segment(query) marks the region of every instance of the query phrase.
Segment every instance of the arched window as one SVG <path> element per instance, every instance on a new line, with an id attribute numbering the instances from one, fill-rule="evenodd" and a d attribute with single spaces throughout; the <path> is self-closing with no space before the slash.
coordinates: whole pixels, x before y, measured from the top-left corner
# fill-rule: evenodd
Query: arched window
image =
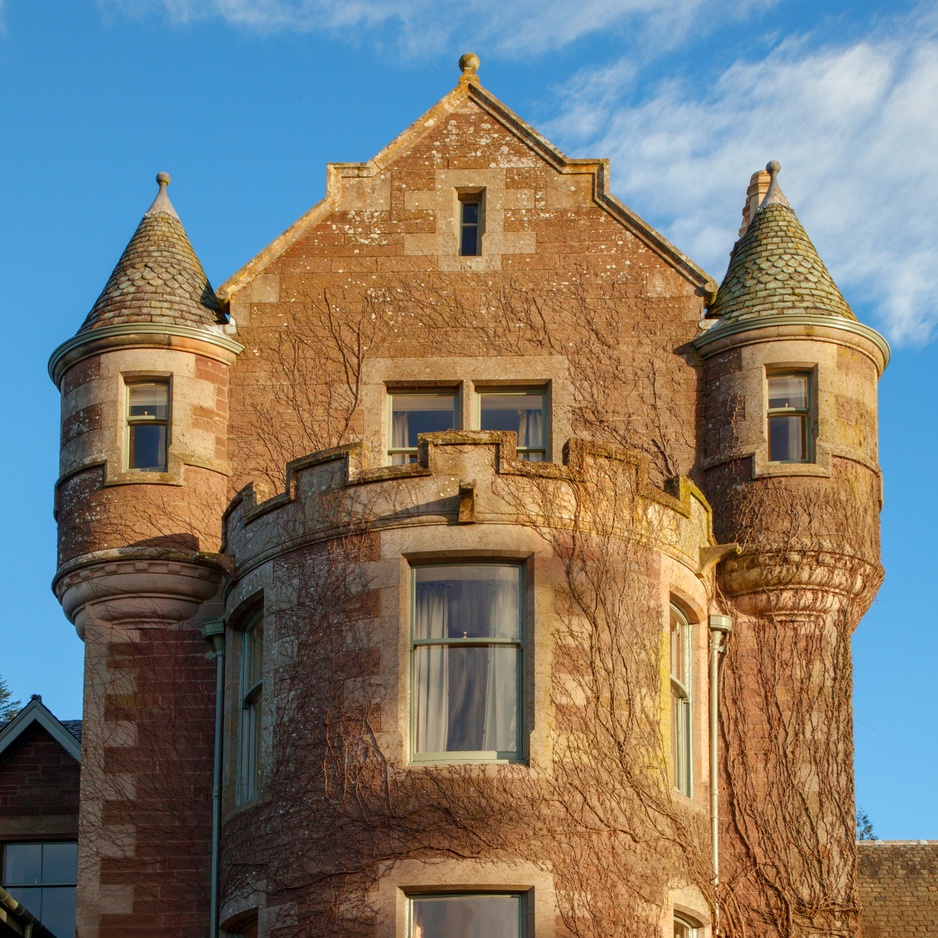
<path id="1" fill-rule="evenodd" d="M 694 924 L 688 919 L 681 916 L 675 915 L 673 925 L 673 938 L 697 938 L 700 933 L 698 926 Z"/>

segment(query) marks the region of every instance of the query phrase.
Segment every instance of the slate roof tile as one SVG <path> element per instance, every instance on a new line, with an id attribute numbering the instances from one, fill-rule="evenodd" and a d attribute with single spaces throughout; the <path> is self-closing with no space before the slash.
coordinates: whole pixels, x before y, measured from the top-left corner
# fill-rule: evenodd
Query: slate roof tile
<path id="1" fill-rule="evenodd" d="M 727 271 L 708 316 L 722 320 L 721 325 L 730 325 L 780 313 L 805 314 L 843 318 L 856 321 L 856 317 L 838 289 L 810 239 L 777 184 L 778 163 L 770 163 L 768 168 L 772 176 L 770 189 L 747 229 L 734 248 Z"/>
<path id="2" fill-rule="evenodd" d="M 158 195 L 140 223 L 104 288 L 78 333 L 108 326 L 132 323 L 162 323 L 201 327 L 224 321 L 213 289 L 190 243 L 185 231 L 166 193 L 169 177 L 162 172 L 157 178 L 160 187 Z"/>

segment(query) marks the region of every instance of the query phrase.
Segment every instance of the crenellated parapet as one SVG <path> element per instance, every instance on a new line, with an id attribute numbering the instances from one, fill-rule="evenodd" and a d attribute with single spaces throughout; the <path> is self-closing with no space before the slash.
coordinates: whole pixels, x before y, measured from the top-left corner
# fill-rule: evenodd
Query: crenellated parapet
<path id="1" fill-rule="evenodd" d="M 271 557 L 304 546 L 352 534 L 418 526 L 447 525 L 521 525 L 538 529 L 589 531 L 637 541 L 664 552 L 695 572 L 708 566 L 708 549 L 713 546 L 711 509 L 701 491 L 685 477 L 676 478 L 669 492 L 650 483 L 645 456 L 622 448 L 574 439 L 565 444 L 563 464 L 530 462 L 517 458 L 514 433 L 452 431 L 422 435 L 415 464 L 364 469 L 364 448 L 359 442 L 308 456 L 288 464 L 285 491 L 259 502 L 253 485 L 243 489 L 232 502 L 225 515 L 223 550 L 235 559 L 238 577 Z"/>

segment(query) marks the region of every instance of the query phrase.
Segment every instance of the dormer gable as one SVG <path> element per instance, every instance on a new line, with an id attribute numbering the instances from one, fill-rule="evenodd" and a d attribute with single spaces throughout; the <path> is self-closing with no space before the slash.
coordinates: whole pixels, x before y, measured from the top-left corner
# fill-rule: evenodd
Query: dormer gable
<path id="1" fill-rule="evenodd" d="M 709 300 L 717 288 L 711 278 L 650 225 L 608 192 L 609 165 L 607 159 L 570 159 L 480 84 L 474 68 L 464 65 L 475 56 L 466 55 L 460 61 L 463 73 L 458 85 L 368 162 L 328 164 L 325 197 L 223 284 L 217 291 L 220 304 L 234 313 L 239 302 L 276 302 L 276 287 L 263 276 L 303 240 L 317 237 L 316 230 L 334 215 L 359 214 L 362 218 L 360 250 L 346 232 L 335 232 L 354 255 L 365 254 L 376 238 L 386 238 L 385 248 L 406 258 L 424 258 L 430 270 L 482 273 L 525 266 L 519 259 L 541 252 L 536 221 L 552 213 L 567 213 L 590 202 L 612 223 L 603 234 L 609 239 L 633 238 L 691 284 L 697 293 Z M 481 247 L 477 255 L 460 256 L 460 204 L 475 198 L 483 211 Z M 328 231 L 318 233 L 322 248 L 333 248 Z M 384 224 L 376 224 L 375 215 L 384 214 Z"/>

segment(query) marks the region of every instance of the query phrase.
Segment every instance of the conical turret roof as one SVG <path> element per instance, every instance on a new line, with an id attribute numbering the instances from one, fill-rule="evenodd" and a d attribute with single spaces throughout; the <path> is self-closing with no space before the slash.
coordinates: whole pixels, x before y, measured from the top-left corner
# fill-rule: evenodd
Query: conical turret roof
<path id="1" fill-rule="evenodd" d="M 750 321 L 756 327 L 760 318 L 804 315 L 843 318 L 856 322 L 856 317 L 839 290 L 777 183 L 778 163 L 772 160 L 767 166 L 771 179 L 769 190 L 747 229 L 734 248 L 727 271 L 708 316 L 723 320 L 714 327 L 714 332 L 720 331 L 722 326 L 738 326 Z"/>
<path id="2" fill-rule="evenodd" d="M 213 289 L 191 245 L 179 218 L 166 193 L 170 178 L 165 172 L 157 175 L 159 192 L 124 251 L 105 287 L 80 329 L 79 334 L 103 327 L 127 324 L 155 324 L 203 327 L 224 321 Z"/>

